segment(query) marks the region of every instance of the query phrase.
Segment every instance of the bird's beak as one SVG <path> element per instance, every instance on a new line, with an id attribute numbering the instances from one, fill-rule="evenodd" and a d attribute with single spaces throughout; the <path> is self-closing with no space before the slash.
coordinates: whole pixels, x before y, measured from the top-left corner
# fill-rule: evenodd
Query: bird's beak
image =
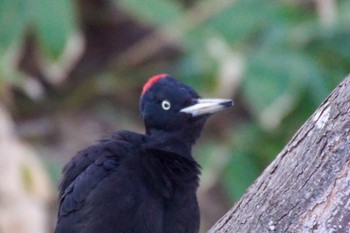
<path id="1" fill-rule="evenodd" d="M 234 105 L 233 100 L 225 99 L 197 99 L 195 104 L 185 108 L 181 109 L 180 112 L 191 114 L 193 117 L 208 114 L 212 114 L 223 110 L 232 106 Z"/>

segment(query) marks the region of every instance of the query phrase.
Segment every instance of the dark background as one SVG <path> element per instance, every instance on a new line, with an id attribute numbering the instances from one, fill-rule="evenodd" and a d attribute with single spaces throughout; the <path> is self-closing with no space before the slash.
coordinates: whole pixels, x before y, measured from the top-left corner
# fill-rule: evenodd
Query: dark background
<path id="1" fill-rule="evenodd" d="M 79 150 L 116 130 L 125 129 L 143 132 L 143 124 L 138 111 L 138 100 L 142 86 L 149 77 L 159 73 L 168 73 L 193 87 L 204 97 L 232 98 L 236 101 L 233 109 L 216 115 L 208 123 L 202 137 L 195 148 L 194 154 L 203 168 L 199 196 L 202 213 L 202 232 L 208 229 L 218 218 L 224 214 L 277 154 L 322 101 L 347 74 L 350 69 L 350 2 L 345 0 L 294 1 L 228 0 L 119 0 L 62 0 L 58 1 L 42 0 L 0 0 L 0 222 L 0 233 L 50 232 L 55 223 L 57 186 L 62 166 Z"/>

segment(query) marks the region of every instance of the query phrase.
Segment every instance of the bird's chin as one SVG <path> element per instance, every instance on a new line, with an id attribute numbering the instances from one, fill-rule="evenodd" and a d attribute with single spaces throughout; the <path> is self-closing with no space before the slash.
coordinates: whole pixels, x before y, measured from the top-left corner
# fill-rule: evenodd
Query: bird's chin
<path id="1" fill-rule="evenodd" d="M 190 121 L 189 119 L 190 124 L 195 126 L 196 127 L 203 127 L 205 123 L 209 117 L 211 115 L 207 114 L 206 115 L 202 115 L 193 117 L 190 117 Z"/>

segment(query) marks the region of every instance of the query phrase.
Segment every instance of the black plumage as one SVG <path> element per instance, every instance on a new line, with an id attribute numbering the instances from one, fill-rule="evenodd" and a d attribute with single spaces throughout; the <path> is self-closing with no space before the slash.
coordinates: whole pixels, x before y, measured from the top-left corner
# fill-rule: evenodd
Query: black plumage
<path id="1" fill-rule="evenodd" d="M 213 113 L 233 105 L 231 100 L 211 99 L 201 99 L 192 88 L 166 75 L 162 74 L 151 78 L 144 86 L 140 102 L 140 111 L 145 123 L 146 135 L 128 131 L 120 131 L 94 145 L 79 152 L 63 169 L 63 177 L 60 185 L 58 218 L 55 233 L 186 233 L 195 233 L 199 231 L 199 211 L 196 194 L 199 183 L 200 167 L 193 158 L 191 152 L 192 147 L 199 135 L 208 116 Z"/>

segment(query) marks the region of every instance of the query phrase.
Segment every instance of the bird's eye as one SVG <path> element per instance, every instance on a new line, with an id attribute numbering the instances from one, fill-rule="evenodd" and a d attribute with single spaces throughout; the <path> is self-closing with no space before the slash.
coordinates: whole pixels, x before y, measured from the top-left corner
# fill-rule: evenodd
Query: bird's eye
<path id="1" fill-rule="evenodd" d="M 169 110 L 171 107 L 171 103 L 167 100 L 163 100 L 161 104 L 162 108 L 165 110 Z"/>

